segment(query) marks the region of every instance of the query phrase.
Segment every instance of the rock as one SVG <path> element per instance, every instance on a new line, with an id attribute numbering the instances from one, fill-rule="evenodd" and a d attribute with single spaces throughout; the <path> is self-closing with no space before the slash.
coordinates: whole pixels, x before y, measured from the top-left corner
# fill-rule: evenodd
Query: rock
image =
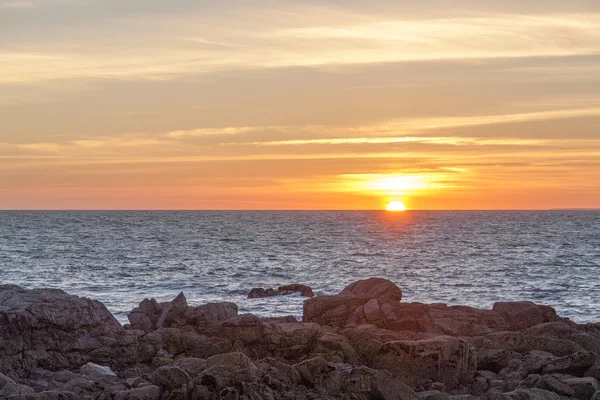
<path id="1" fill-rule="evenodd" d="M 162 328 L 192 326 L 200 326 L 217 323 L 228 319 L 238 315 L 238 308 L 236 304 L 228 302 L 214 303 L 209 303 L 194 307 L 188 306 L 184 294 L 180 293 L 172 302 L 159 303 L 154 299 L 144 299 L 139 306 L 131 311 L 128 316 L 132 329 L 142 330 L 147 333 Z"/>
<path id="2" fill-rule="evenodd" d="M 545 366 L 552 362 L 558 358 L 552 354 L 548 352 L 536 350 L 532 350 L 524 354 L 521 358 L 523 367 L 529 374 L 541 372 Z"/>
<path id="3" fill-rule="evenodd" d="M 192 357 L 185 357 L 187 358 L 182 358 L 175 361 L 173 365 L 182 369 L 189 374 L 193 376 L 200 374 L 207 366 L 207 361 L 204 359 Z"/>
<path id="4" fill-rule="evenodd" d="M 417 397 L 411 388 L 399 380 L 395 378 L 387 371 L 374 371 L 371 380 L 371 388 L 372 398 L 386 400 L 416 400 Z M 366 371 L 366 368 L 361 369 Z"/>
<path id="5" fill-rule="evenodd" d="M 298 284 L 289 284 L 291 285 L 286 285 L 278 287 L 278 292 L 280 295 L 292 293 L 300 293 L 301 296 L 306 297 L 313 297 L 314 295 L 312 288 L 306 285 Z"/>
<path id="6" fill-rule="evenodd" d="M 427 305 L 428 313 L 433 320 L 437 331 L 446 335 L 455 336 L 473 336 L 482 335 L 496 331 L 508 330 L 509 325 L 504 317 L 498 313 L 491 310 L 483 310 L 465 306 L 448 306 L 445 304 L 433 304 Z"/>
<path id="7" fill-rule="evenodd" d="M 114 400 L 159 400 L 161 397 L 161 390 L 158 386 L 152 385 L 148 385 L 142 387 L 116 392 L 115 395 Z"/>
<path id="8" fill-rule="evenodd" d="M 512 398 L 496 389 L 492 389 L 478 398 L 481 400 L 512 400 Z"/>
<path id="9" fill-rule="evenodd" d="M 236 382 L 257 382 L 262 374 L 260 370 L 256 366 L 246 355 L 240 352 L 233 352 L 231 353 L 219 354 L 208 358 L 206 361 L 207 368 L 201 374 L 203 377 L 212 376 L 220 383 L 219 386 L 223 386 L 232 385 Z"/>
<path id="10" fill-rule="evenodd" d="M 299 364 L 295 364 L 293 367 L 299 374 L 302 382 L 310 386 L 314 386 L 315 382 L 315 378 L 326 368 L 327 362 L 324 358 L 319 356 L 303 361 Z"/>
<path id="11" fill-rule="evenodd" d="M 562 400 L 558 394 L 544 390 L 535 388 L 530 389 L 518 389 L 511 392 L 505 393 L 505 395 L 514 400 Z"/>
<path id="12" fill-rule="evenodd" d="M 279 293 L 272 288 L 266 288 L 268 289 L 260 288 L 252 288 L 248 296 L 249 299 L 260 298 L 270 297 L 277 296 Z"/>
<path id="13" fill-rule="evenodd" d="M 238 316 L 238 307 L 236 304 L 229 302 L 220 302 L 218 303 L 209 303 L 194 307 L 188 307 L 186 312 L 185 319 L 189 325 L 198 326 L 209 324 L 214 324 Z"/>
<path id="14" fill-rule="evenodd" d="M 568 340 L 577 344 L 585 351 L 598 354 L 600 351 L 600 330 L 596 331 L 592 329 L 585 330 L 586 326 L 577 325 L 567 320 L 562 320 L 560 321 L 552 322 L 536 325 L 524 331 L 526 334 L 540 336 L 548 338 L 557 339 Z"/>
<path id="15" fill-rule="evenodd" d="M 392 282 L 386 279 L 380 278 L 368 278 L 370 279 L 361 280 L 354 282 L 344 288 L 340 293 L 342 295 L 346 295 L 379 299 L 380 298 L 385 298 L 398 301 L 398 302 L 402 300 L 402 292 L 400 288 Z"/>
<path id="16" fill-rule="evenodd" d="M 594 378 L 590 377 L 585 377 L 583 378 L 573 378 L 565 380 L 565 383 L 573 389 L 574 393 L 574 397 L 583 400 L 587 400 L 591 398 L 600 389 L 600 385 L 598 381 Z"/>
<path id="17" fill-rule="evenodd" d="M 548 322 L 556 321 L 560 320 L 555 311 L 552 307 L 546 306 L 541 306 L 529 301 L 525 301 L 521 302 L 498 302 L 493 305 L 492 310 L 504 315 L 506 319 L 510 324 L 513 330 L 523 330 L 533 326 Z"/>
<path id="18" fill-rule="evenodd" d="M 600 324 L 579 325 L 565 319 L 554 320 L 552 311 L 532 303 L 497 303 L 494 310 L 480 310 L 470 307 L 439 304 L 401 303 L 401 291 L 391 281 L 371 279 L 353 283 L 338 295 L 309 298 L 305 302 L 305 320 L 301 322 L 292 317 L 262 318 L 249 314 L 238 315 L 238 307 L 232 303 L 211 303 L 191 308 L 182 292 L 174 301 L 162 303 L 146 299 L 130 313 L 131 326 L 124 330 L 99 303 L 54 291 L 29 291 L 14 286 L 0 285 L 0 396 L 26 400 L 35 399 L 59 400 L 214 399 L 221 397 L 235 399 L 379 399 L 414 400 L 418 398 L 472 400 L 474 395 L 486 400 L 589 399 L 598 391 Z M 282 293 L 292 290 L 307 291 L 302 285 L 281 288 Z M 417 396 L 407 384 L 423 391 Z"/>
<path id="19" fill-rule="evenodd" d="M 502 369 L 506 368 L 511 360 L 521 358 L 521 354 L 513 351 L 502 349 L 483 349 L 477 352 L 477 364 L 478 368 L 498 373 Z"/>
<path id="20" fill-rule="evenodd" d="M 0 285 L 0 340 L 2 344 L 0 354 L 0 372 L 11 371 L 17 375 L 38 367 L 54 370 L 69 368 L 77 368 L 87 361 L 102 362 L 109 358 L 117 359 L 123 354 L 111 352 L 111 346 L 103 345 L 103 338 L 114 339 L 125 334 L 125 330 L 103 304 L 97 301 L 69 295 L 59 289 L 38 289 L 28 290 L 12 285 Z"/>
<path id="21" fill-rule="evenodd" d="M 4 386 L 0 392 L 0 395 L 6 396 L 23 395 L 30 395 L 36 392 L 30 387 L 22 384 L 18 384 L 13 382 L 7 382 Z"/>
<path id="22" fill-rule="evenodd" d="M 600 360 L 595 363 L 586 371 L 584 375 L 588 377 L 593 377 L 600 381 Z M 1 377 L 0 375 L 0 387 L 1 385 Z"/>
<path id="23" fill-rule="evenodd" d="M 506 381 L 514 381 L 519 382 L 526 377 L 527 377 L 528 373 L 523 367 L 523 362 L 519 359 L 514 359 L 509 362 L 506 368 L 502 369 L 498 374 L 500 378 Z"/>
<path id="24" fill-rule="evenodd" d="M 388 329 L 433 332 L 437 330 L 429 313 L 429 308 L 425 305 L 417 303 L 407 304 L 399 303 L 403 293 L 397 286 L 388 280 L 377 278 L 372 278 L 366 280 L 354 282 L 345 288 L 339 295 L 327 296 L 320 296 L 309 299 L 304 302 L 303 321 L 338 327 L 360 324 L 372 324 L 378 327 Z"/>
<path id="25" fill-rule="evenodd" d="M 357 309 L 366 303 L 371 299 L 352 296 L 340 295 L 332 296 L 319 296 L 308 299 L 304 302 L 303 311 L 303 316 L 302 320 L 306 322 L 314 322 L 322 325 L 326 325 L 342 327 L 348 324 Z M 358 320 L 358 318 L 353 319 Z"/>
<path id="26" fill-rule="evenodd" d="M 89 393 L 102 392 L 105 386 L 101 381 L 96 381 L 92 378 L 85 376 L 82 375 L 75 377 L 70 380 L 59 386 L 54 385 L 54 381 L 50 383 L 48 388 L 54 390 L 58 390 L 70 392 L 74 393 L 81 397 Z"/>
<path id="27" fill-rule="evenodd" d="M 599 357 L 597 354 L 586 352 L 577 352 L 568 356 L 556 358 L 547 363 L 543 368 L 543 373 L 565 373 L 573 375 L 581 375 L 591 368 Z"/>
<path id="28" fill-rule="evenodd" d="M 66 370 L 56 372 L 52 377 L 52 380 L 59 382 L 65 383 L 73 379 L 78 377 L 82 377 L 82 375 L 77 373 L 74 373 L 70 371 Z"/>
<path id="29" fill-rule="evenodd" d="M 15 383 L 14 381 L 2 373 L 0 373 L 0 390 L 8 383 Z"/>
<path id="30" fill-rule="evenodd" d="M 502 332 L 496 332 L 488 334 L 483 337 L 474 338 L 474 343 L 478 350 L 495 349 L 502 349 L 520 353 L 524 353 L 532 350 L 536 350 L 548 352 L 558 357 L 567 356 L 577 352 L 586 352 L 581 346 L 569 340 L 550 338 L 539 336 L 531 335 L 524 332 L 506 331 Z"/>
<path id="31" fill-rule="evenodd" d="M 365 324 L 372 324 L 378 327 L 399 330 L 412 328 L 411 323 L 406 317 L 402 315 L 402 306 L 398 301 L 387 298 L 372 299 L 367 297 L 362 297 L 347 295 L 336 295 L 334 296 L 320 296 L 309 299 L 304 302 L 304 306 L 303 321 L 317 323 L 337 327 L 343 327 L 348 325 Z"/>
<path id="32" fill-rule="evenodd" d="M 188 308 L 187 301 L 183 292 L 180 292 L 178 296 L 164 307 L 163 308 L 160 316 L 156 324 L 156 328 L 168 327 L 176 325 L 177 320 L 182 318 L 185 314 Z"/>
<path id="33" fill-rule="evenodd" d="M 480 376 L 476 376 L 473 383 L 472 387 L 471 392 L 476 395 L 480 395 L 486 392 L 489 388 L 489 384 L 488 380 L 484 377 Z"/>
<path id="34" fill-rule="evenodd" d="M 427 380 L 441 382 L 449 389 L 457 388 L 460 384 L 467 384 L 473 381 L 476 369 L 476 359 L 475 350 L 464 340 L 452 337 L 441 336 L 418 341 L 393 341 L 385 343 L 380 349 L 373 361 L 373 367 L 380 369 L 386 369 L 402 378 L 406 382 L 415 387 L 420 383 Z"/>
<path id="35" fill-rule="evenodd" d="M 596 392 L 592 397 L 591 400 L 600 400 L 600 391 Z"/>
<path id="36" fill-rule="evenodd" d="M 97 380 L 106 377 L 116 377 L 116 374 L 108 367 L 99 365 L 92 363 L 87 363 L 80 368 L 80 373 L 91 378 Z"/>
<path id="37" fill-rule="evenodd" d="M 223 389 L 222 389 L 219 394 L 219 399 L 222 400 L 237 400 L 240 398 L 239 393 L 234 387 L 228 387 Z"/>
<path id="38" fill-rule="evenodd" d="M 544 375 L 536 385 L 534 385 L 535 387 L 553 392 L 558 394 L 561 396 L 572 397 L 575 393 L 574 389 L 565 383 L 559 380 L 551 375 Z"/>
<path id="39" fill-rule="evenodd" d="M 322 353 L 329 354 L 333 353 L 338 356 L 341 363 L 358 364 L 359 362 L 359 358 L 356 351 L 349 342 L 347 338 L 338 334 L 328 332 L 317 339 L 317 343 L 312 350 L 316 353 Z"/>
<path id="40" fill-rule="evenodd" d="M 36 400 L 81 400 L 75 393 L 62 391 L 41 391 L 43 392 L 36 393 L 35 396 L 30 396 Z"/>
<path id="41" fill-rule="evenodd" d="M 158 368 L 151 374 L 150 379 L 151 383 L 168 391 L 176 389 L 188 384 L 191 380 L 191 378 L 187 372 L 180 368 L 175 366 L 163 366 Z"/>
<path id="42" fill-rule="evenodd" d="M 356 399 L 404 400 L 414 400 L 418 399 L 413 390 L 386 371 L 381 371 L 362 366 L 358 367 L 346 364 L 339 364 L 329 363 L 322 369 L 320 374 L 314 377 L 313 385 L 320 385 L 331 398 Z M 317 398 L 327 398 L 324 395 Z"/>
<path id="43" fill-rule="evenodd" d="M 420 399 L 427 400 L 449 400 L 450 397 L 449 394 L 442 392 L 438 390 L 430 390 L 428 391 L 418 392 L 417 395 Z"/>
<path id="44" fill-rule="evenodd" d="M 147 333 L 156 329 L 156 324 L 162 313 L 162 306 L 154 299 L 145 299 L 139 303 L 138 307 L 133 309 L 128 315 L 128 319 L 130 322 L 132 329 L 137 329 L 142 330 Z"/>

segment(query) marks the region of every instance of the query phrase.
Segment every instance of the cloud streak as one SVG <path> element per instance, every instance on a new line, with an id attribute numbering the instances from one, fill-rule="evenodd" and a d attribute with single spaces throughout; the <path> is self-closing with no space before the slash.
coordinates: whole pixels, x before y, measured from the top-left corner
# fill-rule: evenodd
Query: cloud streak
<path id="1" fill-rule="evenodd" d="M 17 48 L 0 48 L 0 83 L 39 83 L 47 81 L 75 79 L 118 79 L 137 80 L 170 79 L 183 75 L 208 74 L 217 72 L 244 69 L 294 67 L 319 67 L 413 61 L 458 60 L 596 54 L 600 52 L 600 14 L 563 14 L 546 16 L 502 15 L 487 17 L 411 20 L 365 20 L 364 16 L 348 14 L 335 14 L 335 25 L 322 26 L 323 17 L 311 17 L 318 10 L 306 7 L 289 18 L 289 25 L 302 25 L 296 28 L 284 27 L 274 15 L 270 23 L 258 26 L 248 16 L 222 20 L 220 24 L 204 24 L 192 17 L 179 17 L 165 27 L 159 39 L 153 31 L 153 19 L 140 23 L 139 34 L 134 33 L 126 23 L 114 27 L 127 37 L 127 49 L 119 41 L 104 39 L 91 52 L 85 40 L 86 35 L 95 41 L 100 33 L 82 27 L 83 43 L 47 42 L 22 46 L 25 50 Z"/>

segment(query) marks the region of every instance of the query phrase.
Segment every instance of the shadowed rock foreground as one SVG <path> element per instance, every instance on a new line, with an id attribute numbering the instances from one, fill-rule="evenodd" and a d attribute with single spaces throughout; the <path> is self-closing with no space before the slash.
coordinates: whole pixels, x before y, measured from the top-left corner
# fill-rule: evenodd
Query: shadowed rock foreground
<path id="1" fill-rule="evenodd" d="M 120 400 L 163 399 L 352 399 L 404 400 L 421 399 L 557 400 L 561 399 L 600 400 L 600 324 L 577 324 L 556 315 L 554 309 L 529 302 L 496 303 L 491 310 L 440 304 L 402 303 L 401 289 L 385 279 L 373 278 L 351 284 L 338 295 L 313 297 L 305 301 L 303 323 L 293 318 L 260 318 L 250 314 L 239 315 L 236 304 L 224 302 L 190 307 L 183 293 L 165 304 L 146 298 L 129 315 L 130 325 L 121 326 L 101 302 L 69 295 L 60 290 L 44 289 L 28 290 L 8 285 L 0 286 L 0 399 L 116 399 Z"/>

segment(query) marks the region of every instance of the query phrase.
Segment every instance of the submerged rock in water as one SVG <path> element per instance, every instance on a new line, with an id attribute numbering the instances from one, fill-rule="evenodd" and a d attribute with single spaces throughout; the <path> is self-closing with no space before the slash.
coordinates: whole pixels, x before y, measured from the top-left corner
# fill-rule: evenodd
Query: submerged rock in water
<path id="1" fill-rule="evenodd" d="M 268 289 L 260 288 L 252 288 L 248 296 L 249 299 L 257 298 L 261 298 L 277 296 L 279 293 L 272 288 L 266 288 Z"/>
<path id="2" fill-rule="evenodd" d="M 289 284 L 291 285 L 286 285 L 278 287 L 278 292 L 280 295 L 284 295 L 292 293 L 300 293 L 301 296 L 306 297 L 313 297 L 314 295 L 312 288 L 306 285 L 298 284 Z"/>
<path id="3" fill-rule="evenodd" d="M 272 297 L 280 295 L 288 295 L 294 293 L 298 293 L 302 296 L 307 297 L 313 297 L 314 295 L 312 288 L 306 285 L 298 284 L 292 284 L 288 285 L 280 286 L 277 291 L 272 288 L 253 288 L 250 292 L 248 296 L 249 299 L 257 298 L 261 298 Z"/>

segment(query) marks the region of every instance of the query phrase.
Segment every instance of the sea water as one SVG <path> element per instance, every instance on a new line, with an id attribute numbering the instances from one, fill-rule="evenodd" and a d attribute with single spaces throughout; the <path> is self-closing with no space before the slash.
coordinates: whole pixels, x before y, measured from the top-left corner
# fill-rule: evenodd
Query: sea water
<path id="1" fill-rule="evenodd" d="M 400 286 L 404 294 L 403 301 L 432 302 L 488 307 L 497 301 L 528 300 L 552 306 L 562 315 L 579 322 L 600 321 L 600 211 L 412 211 L 397 213 L 374 211 L 109 211 L 48 212 L 0 211 L 0 283 L 16 284 L 29 288 L 51 287 L 102 301 L 122 323 L 127 321 L 127 313 L 143 299 L 153 297 L 160 301 L 170 300 L 183 290 L 190 305 L 219 301 L 232 301 L 239 305 L 241 311 L 265 316 L 302 315 L 302 298 L 297 295 L 247 300 L 247 293 L 254 287 L 272 287 L 292 283 L 308 284 L 315 292 L 334 294 L 353 281 L 369 277 L 386 277 Z"/>

